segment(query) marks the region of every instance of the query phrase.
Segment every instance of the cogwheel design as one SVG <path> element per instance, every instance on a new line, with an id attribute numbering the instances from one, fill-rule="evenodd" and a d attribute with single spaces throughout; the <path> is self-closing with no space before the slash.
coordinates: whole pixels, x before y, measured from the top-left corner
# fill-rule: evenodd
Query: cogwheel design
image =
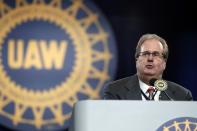
<path id="1" fill-rule="evenodd" d="M 191 118 L 180 118 L 184 120 L 173 120 L 169 122 L 171 123 L 167 125 L 166 123 L 165 125 L 163 126 L 159 128 L 163 131 L 196 131 L 197 129 L 197 122 L 192 120 Z M 156 130 L 159 131 L 161 130 Z"/>
<path id="2" fill-rule="evenodd" d="M 22 124 L 33 126 L 37 129 L 41 129 L 45 126 L 56 124 L 62 127 L 69 119 L 71 114 L 71 110 L 69 110 L 65 113 L 62 111 L 65 104 L 71 109 L 72 109 L 74 103 L 79 100 L 78 93 L 82 94 L 89 97 L 91 99 L 97 99 L 100 97 L 99 93 L 105 82 L 110 79 L 109 70 L 110 60 L 114 57 L 109 48 L 109 34 L 104 29 L 99 20 L 98 14 L 87 7 L 82 0 L 75 0 L 67 1 L 68 5 L 64 7 L 63 0 L 51 0 L 47 2 L 44 0 L 33 0 L 31 3 L 25 0 L 15 0 L 15 6 L 11 6 L 2 0 L 0 0 L 0 28 L 1 26 L 0 35 L 0 116 L 10 119 L 15 126 Z M 72 40 L 75 50 L 75 60 L 71 74 L 63 81 L 50 89 L 41 91 L 30 89 L 18 83 L 12 78 L 8 74 L 3 63 L 4 59 L 2 52 L 4 41 L 7 36 L 13 29 L 22 24 L 33 20 L 39 20 L 53 24 L 59 27 L 67 33 Z M 46 111 L 50 112 L 54 116 L 48 119 L 44 118 Z M 103 68 L 99 69 L 94 63 L 103 62 Z M 27 118 L 23 116 L 29 112 L 31 112 L 33 118 Z M 103 50 L 98 50 L 94 47 L 99 43 L 103 48 Z M 91 85 L 90 79 L 98 80 L 97 84 Z M 11 112 L 6 110 L 7 106 L 13 104 Z M 88 32 L 93 24 L 96 31 L 94 32 Z M 77 17 L 80 12 L 82 12 L 86 15 L 80 18 Z"/>

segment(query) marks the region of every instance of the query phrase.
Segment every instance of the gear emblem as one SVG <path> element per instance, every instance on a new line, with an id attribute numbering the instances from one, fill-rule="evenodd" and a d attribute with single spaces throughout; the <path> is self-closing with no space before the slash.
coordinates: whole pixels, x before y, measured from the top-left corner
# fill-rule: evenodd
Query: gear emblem
<path id="1" fill-rule="evenodd" d="M 196 118 L 188 117 L 180 117 L 182 118 L 177 118 L 169 121 L 165 123 L 160 127 L 158 127 L 160 128 L 156 130 L 159 131 L 195 131 L 197 128 L 197 120 Z"/>
<path id="2" fill-rule="evenodd" d="M 20 0 L 6 1 L 0 0 L 0 84 L 0 121 L 7 126 L 13 125 L 11 128 L 23 130 L 55 130 L 69 127 L 68 121 L 70 117 L 73 105 L 79 100 L 86 99 L 99 99 L 101 90 L 104 84 L 113 77 L 116 67 L 116 49 L 114 40 L 110 29 L 104 18 L 99 13 L 93 3 L 89 1 L 77 0 L 34 0 L 30 2 L 27 0 Z"/>

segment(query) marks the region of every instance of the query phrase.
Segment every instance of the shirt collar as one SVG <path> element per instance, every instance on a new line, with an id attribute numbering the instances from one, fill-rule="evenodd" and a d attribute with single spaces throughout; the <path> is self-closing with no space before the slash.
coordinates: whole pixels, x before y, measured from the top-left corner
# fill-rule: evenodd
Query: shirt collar
<path id="1" fill-rule="evenodd" d="M 145 93 L 147 93 L 147 91 L 150 86 L 146 84 L 139 79 L 139 83 L 141 90 Z M 153 86 L 153 88 L 154 88 L 154 87 Z"/>

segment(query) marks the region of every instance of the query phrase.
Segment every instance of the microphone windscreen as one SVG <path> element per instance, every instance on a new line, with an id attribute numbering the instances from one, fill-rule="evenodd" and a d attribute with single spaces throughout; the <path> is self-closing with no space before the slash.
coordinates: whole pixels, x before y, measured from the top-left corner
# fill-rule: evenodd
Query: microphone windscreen
<path id="1" fill-rule="evenodd" d="M 153 86 L 154 86 L 154 84 L 157 79 L 156 78 L 152 78 L 149 82 L 150 85 Z"/>

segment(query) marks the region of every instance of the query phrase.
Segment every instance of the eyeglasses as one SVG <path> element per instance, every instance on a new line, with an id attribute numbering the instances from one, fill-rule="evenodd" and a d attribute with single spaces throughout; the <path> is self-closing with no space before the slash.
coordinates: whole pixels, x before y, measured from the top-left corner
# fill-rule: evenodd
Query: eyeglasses
<path id="1" fill-rule="evenodd" d="M 158 52 L 158 51 L 151 52 L 147 51 L 143 51 L 145 52 L 141 52 L 140 51 L 139 56 L 146 57 L 150 57 L 148 56 L 152 55 L 152 57 L 159 58 L 163 58 L 164 57 L 163 53 Z"/>

